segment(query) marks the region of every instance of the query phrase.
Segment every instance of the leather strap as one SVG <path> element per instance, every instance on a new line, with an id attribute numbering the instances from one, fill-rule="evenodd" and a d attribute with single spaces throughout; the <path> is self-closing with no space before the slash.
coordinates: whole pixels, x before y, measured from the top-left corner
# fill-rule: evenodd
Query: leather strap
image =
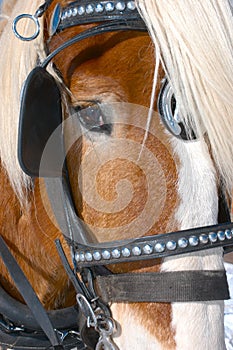
<path id="1" fill-rule="evenodd" d="M 96 281 L 98 290 L 102 299 L 106 302 L 189 302 L 219 300 L 225 300 L 230 298 L 225 270 L 215 271 L 209 270 L 207 271 L 178 271 L 154 273 L 137 273 L 114 274 L 106 276 L 97 276 Z"/>
<path id="2" fill-rule="evenodd" d="M 54 349 L 63 349 L 63 348 L 57 335 L 45 310 L 39 300 L 32 287 L 21 269 L 15 259 L 10 252 L 6 244 L 0 235 L 0 255 L 3 261 L 12 277 L 17 288 L 30 309 L 34 317 L 50 341 Z"/>

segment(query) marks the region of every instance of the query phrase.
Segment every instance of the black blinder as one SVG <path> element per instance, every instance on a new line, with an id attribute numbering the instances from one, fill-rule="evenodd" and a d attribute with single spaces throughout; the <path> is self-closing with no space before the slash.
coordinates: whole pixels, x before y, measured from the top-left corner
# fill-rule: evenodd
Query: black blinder
<path id="1" fill-rule="evenodd" d="M 60 131 L 53 134 L 56 129 L 62 122 L 62 117 L 61 96 L 59 88 L 54 78 L 42 67 L 36 67 L 28 76 L 23 88 L 21 99 L 21 104 L 19 124 L 18 149 L 18 157 L 20 165 L 24 172 L 30 176 L 35 177 L 55 177 L 61 175 L 61 169 L 64 158 L 64 153 L 62 133 Z M 48 147 L 47 143 L 53 133 L 52 141 Z M 46 153 L 43 153 L 46 146 Z M 43 163 L 41 161 L 43 156 Z"/>

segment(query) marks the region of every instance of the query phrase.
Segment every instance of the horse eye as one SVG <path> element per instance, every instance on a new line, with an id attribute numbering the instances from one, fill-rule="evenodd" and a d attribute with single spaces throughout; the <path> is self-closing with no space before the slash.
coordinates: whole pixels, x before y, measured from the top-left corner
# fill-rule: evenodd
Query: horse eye
<path id="1" fill-rule="evenodd" d="M 107 122 L 105 116 L 103 112 L 98 104 L 94 104 L 87 107 L 83 108 L 80 107 L 76 108 L 77 114 L 81 124 L 89 131 L 94 132 L 104 133 L 108 135 L 110 135 L 112 131 L 112 125 Z"/>

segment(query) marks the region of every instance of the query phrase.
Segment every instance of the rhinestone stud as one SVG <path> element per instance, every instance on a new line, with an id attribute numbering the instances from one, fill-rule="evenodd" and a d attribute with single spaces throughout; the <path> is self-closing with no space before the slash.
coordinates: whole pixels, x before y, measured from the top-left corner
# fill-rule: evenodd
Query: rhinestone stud
<path id="1" fill-rule="evenodd" d="M 119 11 L 124 11 L 126 7 L 126 6 L 125 2 L 121 1 L 120 1 L 116 3 L 116 9 Z"/>
<path id="2" fill-rule="evenodd" d="M 88 14 L 92 14 L 94 11 L 94 6 L 92 4 L 88 4 L 86 7 L 86 13 Z"/>
<path id="3" fill-rule="evenodd" d="M 188 240 L 184 237 L 183 237 L 179 239 L 178 242 L 178 246 L 181 248 L 186 248 L 188 245 Z"/>
<path id="4" fill-rule="evenodd" d="M 217 235 L 219 240 L 222 241 L 224 241 L 226 237 L 225 234 L 225 232 L 223 231 L 218 231 Z"/>
<path id="5" fill-rule="evenodd" d="M 114 9 L 114 3 L 112 2 L 108 2 L 107 4 L 106 2 L 105 8 L 107 12 L 112 12 Z"/>
<path id="6" fill-rule="evenodd" d="M 75 258 L 76 262 L 79 262 L 80 260 L 80 256 L 79 252 L 76 252 L 75 254 Z"/>
<path id="7" fill-rule="evenodd" d="M 101 3 L 97 3 L 95 7 L 95 11 L 98 13 L 102 13 L 104 11 L 104 7 Z"/>
<path id="8" fill-rule="evenodd" d="M 218 238 L 217 233 L 213 232 L 212 232 L 209 234 L 209 240 L 213 243 L 217 241 L 217 236 Z"/>
<path id="9" fill-rule="evenodd" d="M 171 251 L 175 250 L 177 246 L 176 242 L 172 240 L 173 241 L 168 241 L 166 245 L 167 249 Z"/>
<path id="10" fill-rule="evenodd" d="M 122 249 L 122 256 L 125 257 L 129 257 L 130 255 L 130 250 L 126 247 Z"/>
<path id="11" fill-rule="evenodd" d="M 127 8 L 132 11 L 134 11 L 136 8 L 135 2 L 134 1 L 131 1 L 127 2 Z"/>
<path id="12" fill-rule="evenodd" d="M 155 251 L 159 253 L 163 252 L 165 249 L 165 243 L 161 242 L 160 243 L 156 243 L 155 247 Z"/>
<path id="13" fill-rule="evenodd" d="M 197 246 L 199 242 L 199 240 L 197 236 L 193 236 L 189 237 L 189 242 L 190 246 Z"/>
<path id="14" fill-rule="evenodd" d="M 110 259 L 111 255 L 109 251 L 108 250 L 104 250 L 102 253 L 102 255 L 103 259 L 107 260 Z"/>
<path id="15" fill-rule="evenodd" d="M 101 260 L 101 253 L 99 251 L 95 251 L 94 250 L 93 255 L 94 260 L 98 261 Z"/>
<path id="16" fill-rule="evenodd" d="M 132 253 L 134 256 L 138 256 L 141 255 L 141 248 L 137 246 L 136 246 L 132 248 Z"/>
<path id="17" fill-rule="evenodd" d="M 91 261 L 93 260 L 93 257 L 91 253 L 90 252 L 86 252 L 85 255 L 85 260 L 90 262 Z"/>
<path id="18" fill-rule="evenodd" d="M 72 15 L 72 9 L 69 9 L 67 12 L 67 16 L 69 19 Z"/>
<path id="19" fill-rule="evenodd" d="M 80 16 L 84 14 L 85 12 L 85 7 L 81 5 L 77 7 L 77 11 Z"/>
<path id="20" fill-rule="evenodd" d="M 75 17 L 78 13 L 78 11 L 76 7 L 74 8 L 73 8 L 72 12 L 72 16 Z"/>
<path id="21" fill-rule="evenodd" d="M 82 251 L 79 255 L 79 258 L 81 262 L 84 262 L 85 260 L 85 256 L 83 252 Z"/>
<path id="22" fill-rule="evenodd" d="M 147 244 L 144 246 L 143 247 L 143 252 L 148 255 L 152 253 L 153 251 L 153 247 L 151 245 Z"/>
<path id="23" fill-rule="evenodd" d="M 225 231 L 225 235 L 227 239 L 231 239 L 232 237 L 232 231 L 228 229 L 226 230 Z"/>
<path id="24" fill-rule="evenodd" d="M 209 238 L 207 234 L 201 234 L 199 237 L 200 243 L 205 244 L 207 244 L 209 240 Z"/>
<path id="25" fill-rule="evenodd" d="M 119 249 L 117 249 L 117 248 L 113 250 L 112 253 L 111 252 L 113 258 L 120 258 L 121 253 Z"/>

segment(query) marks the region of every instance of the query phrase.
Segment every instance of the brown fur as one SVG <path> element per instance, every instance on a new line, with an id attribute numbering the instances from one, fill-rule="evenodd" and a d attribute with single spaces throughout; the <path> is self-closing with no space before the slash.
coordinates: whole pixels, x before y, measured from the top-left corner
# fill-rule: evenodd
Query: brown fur
<path id="1" fill-rule="evenodd" d="M 66 84 L 72 93 L 72 104 L 88 105 L 88 100 L 113 101 L 124 101 L 149 107 L 153 73 L 153 56 L 149 36 L 137 33 L 112 33 L 89 39 L 68 49 L 56 58 L 56 64 L 61 72 Z M 71 182 L 72 189 L 79 214 L 85 222 L 99 228 L 113 228 L 120 227 L 134 220 L 142 210 L 147 198 L 147 185 L 145 175 L 139 167 L 126 159 L 117 158 L 104 164 L 100 168 L 97 176 L 93 181 L 100 196 L 106 200 L 113 201 L 117 198 L 116 185 L 120 179 L 128 179 L 133 186 L 133 196 L 127 207 L 114 213 L 105 213 L 91 207 L 83 199 L 79 190 L 80 185 L 78 181 L 79 167 L 88 151 L 98 145 L 98 139 L 91 142 L 83 136 L 71 149 L 68 154 L 67 161 Z M 166 199 L 163 212 L 158 221 L 154 222 L 147 234 L 162 233 L 174 227 L 174 211 L 178 200 L 174 189 L 177 181 L 176 166 L 172 157 L 168 151 L 170 147 L 162 127 L 159 127 L 159 139 L 149 133 L 145 146 L 155 155 L 163 169 L 166 179 L 167 188 Z M 132 304 L 131 307 L 151 334 L 155 336 L 167 348 L 171 349 L 175 348 L 174 335 L 171 326 L 171 304 L 144 304 Z M 145 133 L 146 132 L 138 127 L 121 125 L 114 126 L 114 137 L 129 139 L 142 144 Z M 152 261 L 129 264 L 122 264 L 110 267 L 115 272 L 122 272 L 159 271 L 160 265 Z M 82 27 L 68 30 L 51 42 L 52 49 L 68 38 L 87 28 Z M 117 231 L 119 236 L 106 237 L 106 232 L 99 229 L 97 238 L 101 241 L 127 237 L 122 237 L 122 230 Z M 155 123 L 160 123 L 157 118 Z M 85 178 L 85 172 L 81 175 Z"/>

